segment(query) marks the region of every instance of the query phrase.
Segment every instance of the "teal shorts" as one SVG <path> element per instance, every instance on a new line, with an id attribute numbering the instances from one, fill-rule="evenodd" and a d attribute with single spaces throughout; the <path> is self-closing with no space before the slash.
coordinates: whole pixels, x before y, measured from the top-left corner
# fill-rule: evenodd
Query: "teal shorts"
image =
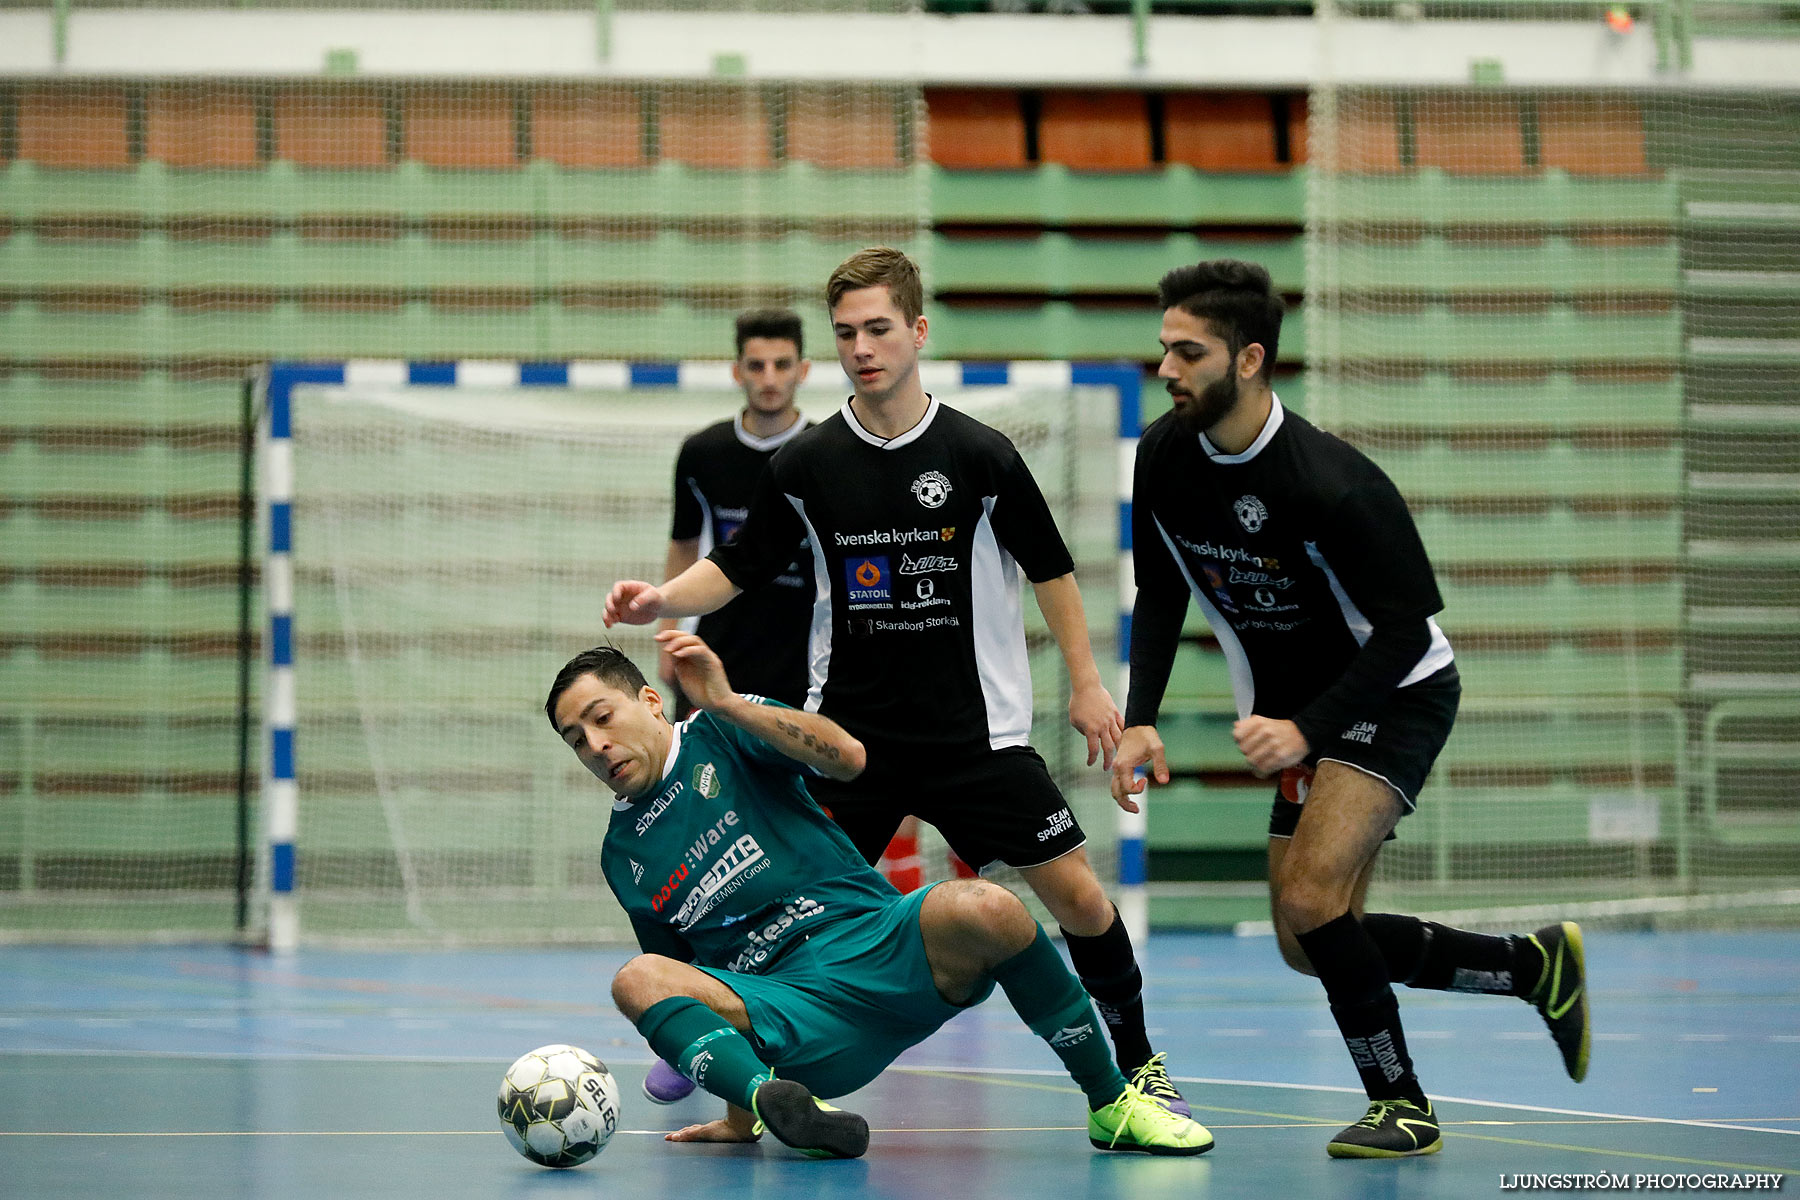
<path id="1" fill-rule="evenodd" d="M 895 899 L 887 908 L 827 926 L 784 955 L 768 975 L 748 975 L 707 967 L 698 968 L 721 981 L 744 1001 L 752 1029 L 750 1038 L 760 1057 L 782 1078 L 798 1081 L 823 1098 L 841 1096 L 868 1084 L 905 1050 L 928 1037 L 956 1014 L 985 1000 L 994 987 L 990 980 L 962 1006 L 944 1000 L 933 983 L 920 927 L 920 909 L 930 887 Z"/>

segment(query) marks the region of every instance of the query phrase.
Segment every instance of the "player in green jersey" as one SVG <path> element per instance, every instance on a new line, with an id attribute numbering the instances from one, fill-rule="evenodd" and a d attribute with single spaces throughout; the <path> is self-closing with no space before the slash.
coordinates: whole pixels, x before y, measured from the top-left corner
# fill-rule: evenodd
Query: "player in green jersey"
<path id="1" fill-rule="evenodd" d="M 602 852 L 601 868 L 632 923 L 642 951 L 613 978 L 613 999 L 659 1055 L 729 1105 L 725 1118 L 670 1133 L 669 1141 L 752 1141 L 765 1127 L 790 1147 L 821 1157 L 859 1157 L 869 1143 L 866 1121 L 820 1102 L 866 1085 L 900 1054 L 999 986 L 1023 1020 L 1051 1046 L 1087 1097 L 1089 1141 L 1100 1148 L 1187 1156 L 1211 1149 L 1211 1134 L 1130 1086 L 1113 1061 L 1090 1000 L 1019 898 L 983 879 L 950 881 L 902 897 L 866 861 L 805 790 L 805 772 L 845 781 L 862 772 L 864 746 L 830 719 L 732 691 L 718 657 L 696 635 L 666 630 L 657 636 L 696 712 L 674 727 L 665 719 L 663 699 L 628 658 L 611 647 L 584 651 L 558 672 L 545 711 L 560 737 L 616 797 Z"/>

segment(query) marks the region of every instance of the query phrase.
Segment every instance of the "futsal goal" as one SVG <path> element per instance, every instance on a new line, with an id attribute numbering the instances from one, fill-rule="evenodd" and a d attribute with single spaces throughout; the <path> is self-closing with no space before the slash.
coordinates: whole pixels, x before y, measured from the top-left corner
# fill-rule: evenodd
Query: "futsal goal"
<path id="1" fill-rule="evenodd" d="M 673 459 L 684 436 L 742 407 L 726 363 L 392 362 L 275 365 L 265 378 L 260 480 L 267 612 L 263 805 L 267 841 L 259 876 L 270 899 L 269 943 L 569 943 L 629 939 L 629 926 L 605 886 L 598 858 L 611 800 L 558 741 L 543 718 L 542 701 L 556 670 L 575 652 L 609 640 L 653 669 L 652 628 L 601 628 L 601 601 L 618 578 L 660 579 L 669 534 Z M 931 393 L 1005 432 L 1025 455 L 1077 559 L 1097 658 L 1116 658 L 1119 397 L 1135 422 L 1138 378 L 1135 367 L 922 363 Z M 1117 878 L 1115 818 L 1102 773 L 1085 769 L 1085 743 L 1066 724 L 1067 678 L 1053 641 L 1027 605 L 1036 712 L 1035 740 L 1089 832 L 1091 856 L 1104 877 Z M 829 416 L 848 391 L 840 372 L 819 369 L 798 399 L 809 416 Z M 927 834 L 926 871 L 949 874 L 942 843 Z"/>

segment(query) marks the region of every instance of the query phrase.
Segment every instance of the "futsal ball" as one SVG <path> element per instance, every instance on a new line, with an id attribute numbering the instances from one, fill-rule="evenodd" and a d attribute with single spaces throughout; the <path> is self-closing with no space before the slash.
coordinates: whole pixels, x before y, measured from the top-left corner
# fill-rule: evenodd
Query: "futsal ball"
<path id="1" fill-rule="evenodd" d="M 605 1147 L 617 1128 L 620 1097 L 615 1079 L 605 1065 L 583 1049 L 561 1043 L 539 1047 L 515 1061 L 503 1076 L 498 1095 L 498 1111 L 506 1137 L 521 1155 L 539 1165 L 556 1168 L 574 1167 L 592 1159 Z"/>

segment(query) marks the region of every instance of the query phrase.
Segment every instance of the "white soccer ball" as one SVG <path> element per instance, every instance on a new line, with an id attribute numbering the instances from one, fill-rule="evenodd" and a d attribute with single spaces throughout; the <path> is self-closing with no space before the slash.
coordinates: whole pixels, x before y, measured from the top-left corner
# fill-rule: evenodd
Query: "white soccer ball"
<path id="1" fill-rule="evenodd" d="M 560 1168 L 576 1166 L 591 1160 L 605 1147 L 617 1128 L 620 1096 L 615 1079 L 605 1065 L 583 1049 L 561 1043 L 538 1048 L 515 1061 L 503 1077 L 498 1093 L 498 1111 L 506 1138 L 521 1155 L 542 1166 Z"/>

